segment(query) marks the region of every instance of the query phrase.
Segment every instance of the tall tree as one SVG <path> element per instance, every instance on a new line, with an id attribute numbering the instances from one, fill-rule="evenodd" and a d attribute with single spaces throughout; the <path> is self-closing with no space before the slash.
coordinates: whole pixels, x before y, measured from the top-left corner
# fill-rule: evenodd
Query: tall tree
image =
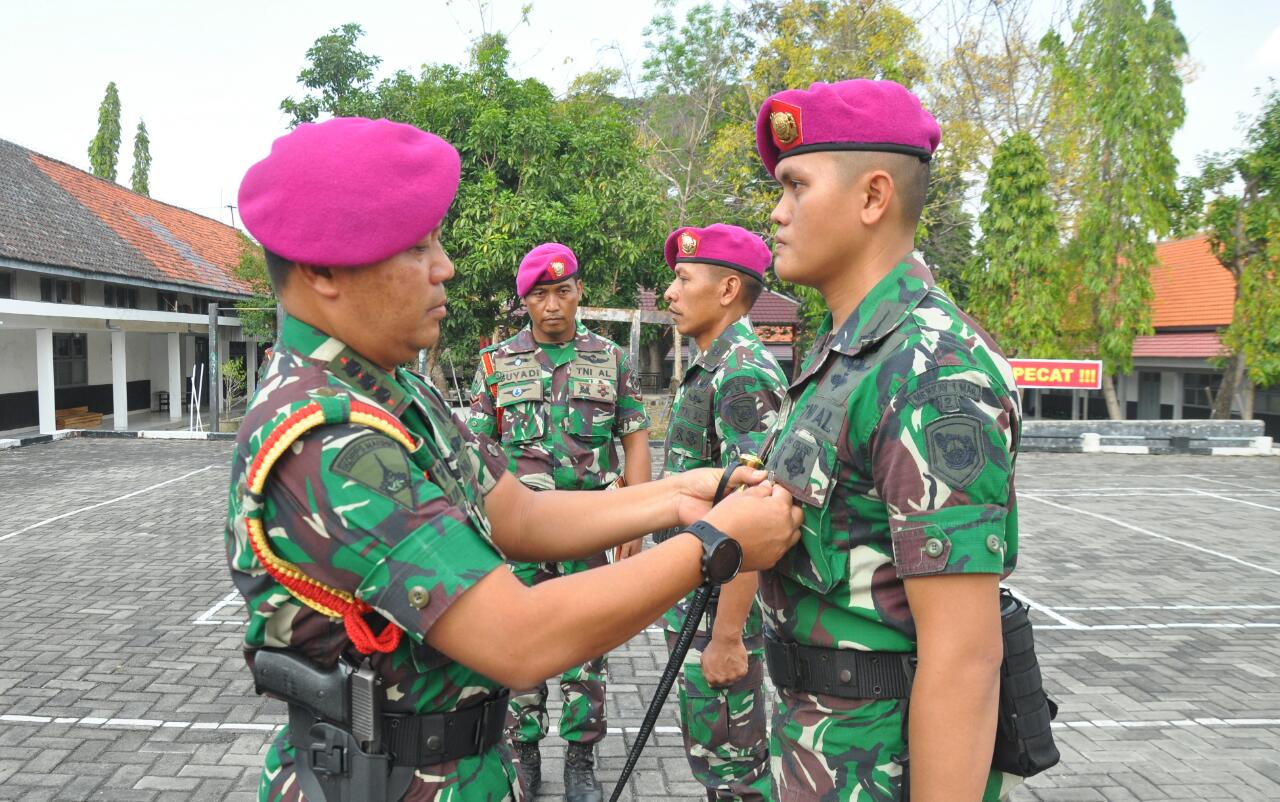
<path id="1" fill-rule="evenodd" d="M 302 69 L 297 78 L 298 82 L 314 92 L 297 101 L 289 97 L 281 102 L 280 108 L 292 117 L 292 125 L 314 121 L 322 112 L 338 116 L 359 116 L 367 110 L 363 104 L 368 100 L 368 89 L 374 77 L 374 72 L 382 58 L 364 53 L 357 46 L 357 40 L 366 33 L 358 23 L 347 23 L 318 38 L 306 54 L 307 66 Z"/>
<path id="2" fill-rule="evenodd" d="M 1228 419 L 1238 393 L 1246 416 L 1251 412 L 1252 386 L 1266 387 L 1280 380 L 1280 90 L 1273 88 L 1264 98 L 1262 109 L 1249 128 L 1245 148 L 1207 160 L 1199 183 L 1211 196 L 1203 220 L 1214 255 L 1236 280 L 1232 322 L 1221 339 L 1227 354 L 1222 383 L 1214 402 L 1213 418 Z"/>
<path id="3" fill-rule="evenodd" d="M 1064 297 L 1056 212 L 1048 191 L 1050 178 L 1045 160 L 1030 134 L 1022 132 L 1009 137 L 996 148 L 983 197 L 984 207 L 978 219 L 982 232 L 976 248 L 977 252 L 964 271 L 965 283 L 969 291 L 968 309 L 998 340 L 1007 353 L 1015 356 L 1058 357 L 1058 326 Z"/>
<path id="4" fill-rule="evenodd" d="M 1081 274 L 1076 300 L 1086 305 L 1094 349 L 1104 362 L 1103 393 L 1110 418 L 1123 418 L 1115 390 L 1114 375 L 1131 371 L 1134 338 L 1151 332 L 1150 307 L 1153 299 L 1149 271 L 1156 262 L 1154 240 L 1171 230 L 1171 211 L 1179 204 L 1171 139 L 1186 118 L 1180 66 L 1188 47 L 1177 27 L 1169 0 L 1156 0 L 1149 16 L 1142 0 L 1087 0 L 1074 24 L 1075 37 L 1068 47 L 1052 32 L 1042 43 L 1054 64 L 1056 116 L 1070 122 L 1068 139 L 1057 144 L 1075 157 L 1060 161 L 1074 166 L 1075 236 L 1067 253 Z"/>
<path id="5" fill-rule="evenodd" d="M 133 156 L 133 165 L 131 177 L 131 189 L 136 193 L 149 197 L 149 173 L 152 161 L 149 149 L 149 138 L 144 121 L 140 119 L 135 134 Z"/>
<path id="6" fill-rule="evenodd" d="M 91 171 L 95 176 L 112 181 L 116 180 L 118 156 L 121 140 L 120 114 L 121 109 L 118 91 L 114 82 L 109 82 L 99 109 L 98 122 L 98 129 L 88 148 L 88 154 Z"/>

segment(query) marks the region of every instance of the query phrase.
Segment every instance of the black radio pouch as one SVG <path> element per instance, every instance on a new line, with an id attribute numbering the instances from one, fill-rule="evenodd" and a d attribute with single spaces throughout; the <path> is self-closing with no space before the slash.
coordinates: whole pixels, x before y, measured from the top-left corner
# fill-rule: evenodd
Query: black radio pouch
<path id="1" fill-rule="evenodd" d="M 996 769 L 1025 778 L 1040 773 L 1060 762 L 1060 754 L 1054 742 L 1050 723 L 1056 716 L 1058 707 L 1046 694 L 1034 648 L 1034 639 L 1028 606 L 1002 587 L 1000 593 L 1002 631 L 1004 655 L 1000 671 L 1000 692 L 998 722 L 992 766 Z"/>

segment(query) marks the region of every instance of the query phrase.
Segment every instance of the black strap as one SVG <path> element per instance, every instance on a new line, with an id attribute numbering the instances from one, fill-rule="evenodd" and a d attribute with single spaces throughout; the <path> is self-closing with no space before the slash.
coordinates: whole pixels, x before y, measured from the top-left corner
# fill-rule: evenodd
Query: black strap
<path id="1" fill-rule="evenodd" d="M 873 652 L 849 649 L 832 649 L 802 645 L 766 638 L 765 655 L 770 676 L 775 686 L 851 699 L 909 699 L 916 655 L 909 653 Z"/>

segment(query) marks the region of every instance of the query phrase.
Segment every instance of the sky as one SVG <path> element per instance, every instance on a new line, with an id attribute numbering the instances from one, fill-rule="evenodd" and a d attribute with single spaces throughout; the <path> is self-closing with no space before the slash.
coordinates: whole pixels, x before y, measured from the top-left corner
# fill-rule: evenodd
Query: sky
<path id="1" fill-rule="evenodd" d="M 430 63 L 465 63 L 470 40 L 486 30 L 510 34 L 513 75 L 538 78 L 560 93 L 577 74 L 602 66 L 621 67 L 638 80 L 645 54 L 643 29 L 657 9 L 653 2 L 534 0 L 528 24 L 520 24 L 521 1 L 495 0 L 482 12 L 475 0 L 369 0 L 356 4 L 334 0 L 222 0 L 216 3 L 183 0 L 0 0 L 0 138 L 88 170 L 87 147 L 96 130 L 98 108 L 108 81 L 116 81 L 122 102 L 122 144 L 117 180 L 128 185 L 134 132 L 141 117 L 147 124 L 153 162 L 150 175 L 151 197 L 230 223 L 239 180 L 250 165 L 267 154 L 272 140 L 287 131 L 287 117 L 278 109 L 281 98 L 306 94 L 295 79 L 315 38 L 349 21 L 365 27 L 362 50 L 383 58 L 378 77 Z M 1190 45 L 1195 77 L 1185 88 L 1188 121 L 1173 142 L 1182 173 L 1193 173 L 1199 155 L 1238 146 L 1244 141 L 1240 118 L 1256 109 L 1256 89 L 1280 76 L 1280 4 L 1270 0 L 1173 0 L 1179 24 Z M 694 4 L 692 0 L 676 0 L 677 15 Z"/>

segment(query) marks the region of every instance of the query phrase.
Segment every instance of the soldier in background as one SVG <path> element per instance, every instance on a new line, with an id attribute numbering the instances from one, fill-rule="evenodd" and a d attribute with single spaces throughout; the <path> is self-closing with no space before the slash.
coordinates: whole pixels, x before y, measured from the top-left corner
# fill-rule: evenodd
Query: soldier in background
<path id="1" fill-rule="evenodd" d="M 786 386 L 785 374 L 755 333 L 748 315 L 763 289 L 763 278 L 771 262 L 771 251 L 761 238 L 740 227 L 718 224 L 703 228 L 684 227 L 671 232 L 665 244 L 665 259 L 676 275 L 664 294 L 679 333 L 695 341 L 700 354 L 690 361 L 675 399 L 666 441 L 664 476 L 697 468 L 736 465 L 741 455 L 759 455 L 766 433 L 773 427 Z M 763 678 L 764 645 L 760 610 L 755 600 L 758 583 L 757 574 L 742 574 L 721 589 L 712 632 L 701 626 L 681 669 L 678 710 L 687 756 L 695 778 L 706 787 L 709 800 L 771 801 L 772 797 Z M 688 596 L 665 615 L 668 647 L 672 649 L 686 618 Z"/>
<path id="2" fill-rule="evenodd" d="M 778 93 L 764 102 L 757 119 L 757 147 L 764 165 L 783 188 L 772 218 L 776 224 L 775 270 L 780 278 L 817 288 L 830 310 L 789 394 L 764 455 L 772 477 L 792 492 L 805 511 L 801 542 L 762 576 L 760 596 L 767 624 L 766 661 L 778 695 L 770 741 L 780 800 L 964 802 L 1002 798 L 1013 780 L 992 769 L 1002 653 L 999 579 L 1014 568 L 1019 543 L 1013 479 L 1021 416 L 1011 369 L 994 341 L 940 289 L 913 247 L 940 128 L 914 95 L 892 81 L 853 80 Z"/>
<path id="3" fill-rule="evenodd" d="M 628 353 L 613 342 L 587 330 L 576 318 L 584 287 L 573 250 L 559 243 L 546 243 L 533 248 L 520 263 L 515 285 L 531 322 L 514 336 L 484 350 L 472 391 L 472 404 L 468 424 L 473 431 L 499 440 L 509 460 L 509 467 L 522 484 L 534 490 L 603 490 L 616 485 L 636 485 L 650 481 L 649 422 Z M 607 655 L 600 655 L 563 673 L 560 680 L 563 703 L 558 733 L 568 742 L 564 776 L 568 802 L 599 802 L 603 792 L 594 772 L 594 746 L 605 736 L 607 725 L 605 706 Z M 549 733 L 546 683 L 511 698 L 512 736 L 518 766 L 532 794 L 541 783 L 539 742 Z M 513 572 L 528 586 L 606 564 L 605 553 L 584 560 L 512 563 Z M 624 557 L 639 551 L 639 539 L 624 546 Z M 620 471 L 617 451 L 620 443 L 626 459 Z"/>

